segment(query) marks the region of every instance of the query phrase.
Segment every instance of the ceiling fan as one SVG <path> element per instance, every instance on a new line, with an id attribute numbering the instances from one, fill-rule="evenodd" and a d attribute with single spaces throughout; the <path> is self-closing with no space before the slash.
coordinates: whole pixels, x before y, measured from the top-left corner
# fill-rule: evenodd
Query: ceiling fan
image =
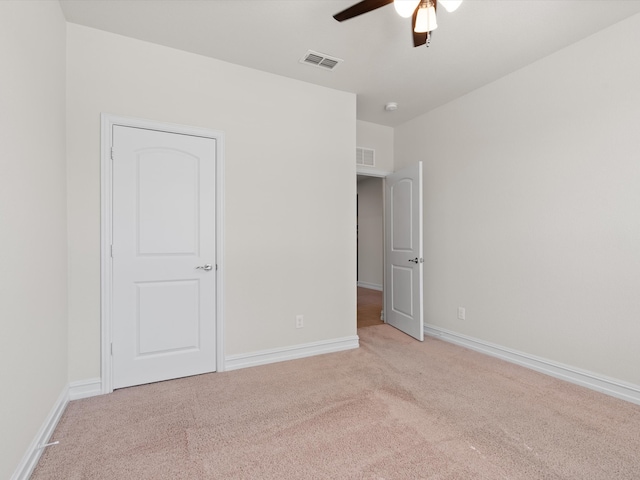
<path id="1" fill-rule="evenodd" d="M 462 2 L 462 0 L 363 0 L 340 12 L 333 16 L 337 21 L 341 22 L 374 10 L 389 4 L 393 3 L 398 14 L 405 18 L 412 17 L 412 32 L 414 47 L 425 45 L 429 46 L 431 36 L 431 32 L 437 28 L 436 13 L 437 5 L 441 4 L 447 11 L 452 12 L 456 10 Z"/>

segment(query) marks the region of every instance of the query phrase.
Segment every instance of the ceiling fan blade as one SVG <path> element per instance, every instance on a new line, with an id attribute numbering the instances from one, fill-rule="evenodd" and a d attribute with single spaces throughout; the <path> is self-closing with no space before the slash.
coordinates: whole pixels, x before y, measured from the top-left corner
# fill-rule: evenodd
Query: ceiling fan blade
<path id="1" fill-rule="evenodd" d="M 337 21 L 341 22 L 363 14 L 379 8 L 389 4 L 393 3 L 394 0 L 364 0 L 340 12 L 333 16 Z"/>
<path id="2" fill-rule="evenodd" d="M 416 21 L 417 19 L 418 9 L 417 7 L 413 14 L 411 27 L 413 38 L 414 47 L 419 47 L 417 46 L 425 45 L 427 41 L 428 34 L 427 32 L 423 33 L 416 33 L 415 30 Z"/>

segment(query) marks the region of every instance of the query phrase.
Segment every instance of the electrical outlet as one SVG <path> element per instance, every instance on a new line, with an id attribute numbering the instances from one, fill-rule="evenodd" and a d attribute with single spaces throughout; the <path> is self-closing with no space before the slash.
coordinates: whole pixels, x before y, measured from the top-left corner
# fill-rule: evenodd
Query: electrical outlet
<path id="1" fill-rule="evenodd" d="M 460 320 L 465 320 L 466 318 L 466 309 L 463 307 L 458 307 L 458 311 L 457 318 Z"/>
<path id="2" fill-rule="evenodd" d="M 296 315 L 295 320 L 296 329 L 297 328 L 303 328 L 304 324 L 304 319 L 303 315 Z"/>

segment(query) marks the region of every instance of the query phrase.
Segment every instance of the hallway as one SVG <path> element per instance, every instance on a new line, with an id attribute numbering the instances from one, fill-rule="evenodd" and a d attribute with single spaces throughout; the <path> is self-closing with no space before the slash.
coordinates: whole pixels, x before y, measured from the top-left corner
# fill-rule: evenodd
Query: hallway
<path id="1" fill-rule="evenodd" d="M 384 323 L 380 318 L 383 305 L 383 292 L 375 290 L 359 287 L 357 287 L 357 328 L 361 328 L 376 325 L 380 325 Z"/>

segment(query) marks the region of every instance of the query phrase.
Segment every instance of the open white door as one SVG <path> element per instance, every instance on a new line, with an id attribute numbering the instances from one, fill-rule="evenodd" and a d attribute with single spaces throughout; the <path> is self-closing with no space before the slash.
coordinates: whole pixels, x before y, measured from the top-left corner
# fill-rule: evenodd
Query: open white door
<path id="1" fill-rule="evenodd" d="M 113 285 L 113 385 L 117 388 L 216 371 L 216 247 L 215 227 L 216 215 L 216 139 L 121 126 L 113 126 L 113 241 L 112 245 Z"/>
<path id="2" fill-rule="evenodd" d="M 386 177 L 385 208 L 386 215 L 385 228 L 385 314 L 386 322 L 420 341 L 424 340 L 423 323 L 423 226 L 422 203 L 422 161 L 414 165 L 398 171 Z"/>

